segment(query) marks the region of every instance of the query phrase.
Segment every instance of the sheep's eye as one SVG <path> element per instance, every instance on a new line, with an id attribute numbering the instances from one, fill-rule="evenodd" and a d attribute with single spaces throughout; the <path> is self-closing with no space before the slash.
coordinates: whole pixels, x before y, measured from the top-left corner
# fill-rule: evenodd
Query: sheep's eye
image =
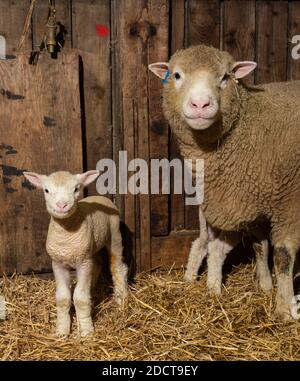
<path id="1" fill-rule="evenodd" d="M 49 191 L 46 187 L 45 189 L 45 193 L 49 193 Z"/>
<path id="2" fill-rule="evenodd" d="M 230 75 L 227 73 L 225 73 L 224 76 L 223 76 L 221 81 L 225 81 L 229 79 Z"/>
<path id="3" fill-rule="evenodd" d="M 74 193 L 78 192 L 80 188 L 79 186 L 76 186 L 74 190 Z"/>
<path id="4" fill-rule="evenodd" d="M 174 75 L 175 79 L 178 80 L 182 77 L 181 76 L 178 72 L 175 72 Z"/>

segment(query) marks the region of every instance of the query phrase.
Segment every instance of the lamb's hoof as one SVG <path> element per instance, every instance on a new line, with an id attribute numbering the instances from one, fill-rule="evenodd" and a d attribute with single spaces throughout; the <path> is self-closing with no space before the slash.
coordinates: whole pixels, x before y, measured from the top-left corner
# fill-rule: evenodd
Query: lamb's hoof
<path id="1" fill-rule="evenodd" d="M 87 337 L 91 336 L 94 332 L 94 327 L 92 326 L 93 327 L 89 327 L 81 330 L 80 333 L 80 337 L 84 338 Z"/>
<path id="2" fill-rule="evenodd" d="M 187 283 L 194 283 L 196 281 L 197 277 L 197 275 L 191 274 L 186 272 L 184 275 L 184 281 Z"/>
<path id="3" fill-rule="evenodd" d="M 207 289 L 208 293 L 211 297 L 215 297 L 219 298 L 221 295 L 221 284 L 220 284 L 217 282 L 207 282 Z"/>
<path id="4" fill-rule="evenodd" d="M 123 310 L 125 308 L 127 300 L 127 293 L 120 294 L 118 294 L 114 296 L 115 301 L 119 308 L 119 309 Z"/>
<path id="5" fill-rule="evenodd" d="M 60 338 L 61 338 L 69 336 L 70 332 L 70 328 L 68 327 L 57 327 L 56 332 L 56 336 Z"/>

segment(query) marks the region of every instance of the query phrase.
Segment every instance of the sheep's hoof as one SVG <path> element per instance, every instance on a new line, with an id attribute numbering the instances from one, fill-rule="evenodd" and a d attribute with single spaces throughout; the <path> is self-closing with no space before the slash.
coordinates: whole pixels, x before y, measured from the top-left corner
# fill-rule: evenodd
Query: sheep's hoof
<path id="1" fill-rule="evenodd" d="M 94 332 L 94 327 L 92 326 L 93 327 L 89 327 L 81 330 L 80 332 L 80 336 L 84 338 L 85 337 L 91 336 Z"/>
<path id="2" fill-rule="evenodd" d="M 262 279 L 257 279 L 256 282 L 256 289 L 259 290 L 263 291 L 265 294 L 270 295 L 272 292 L 272 278 L 270 277 L 266 277 Z"/>
<path id="3" fill-rule="evenodd" d="M 273 314 L 274 318 L 279 320 L 286 321 L 292 320 L 292 317 L 289 309 L 288 308 L 284 308 L 279 306 L 278 308 L 277 306 Z"/>

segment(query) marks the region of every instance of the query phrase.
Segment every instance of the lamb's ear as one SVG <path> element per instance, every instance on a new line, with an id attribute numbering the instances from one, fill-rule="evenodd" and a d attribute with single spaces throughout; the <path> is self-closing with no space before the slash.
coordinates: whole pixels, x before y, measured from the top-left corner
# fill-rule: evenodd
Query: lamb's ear
<path id="1" fill-rule="evenodd" d="M 95 181 L 100 174 L 101 173 L 97 170 L 91 170 L 81 174 L 77 174 L 76 176 L 81 184 L 84 186 L 86 186 Z"/>
<path id="2" fill-rule="evenodd" d="M 43 182 L 46 176 L 45 175 L 41 175 L 33 172 L 23 172 L 24 177 L 32 184 L 36 187 L 42 189 L 43 189 Z"/>
<path id="3" fill-rule="evenodd" d="M 233 65 L 232 72 L 234 75 L 237 80 L 246 76 L 250 73 L 256 68 L 257 64 L 256 62 L 250 61 L 238 61 Z"/>
<path id="4" fill-rule="evenodd" d="M 162 79 L 165 79 L 166 74 L 169 69 L 169 64 L 166 62 L 159 62 L 155 63 L 148 65 L 148 69 L 152 72 L 157 76 Z"/>

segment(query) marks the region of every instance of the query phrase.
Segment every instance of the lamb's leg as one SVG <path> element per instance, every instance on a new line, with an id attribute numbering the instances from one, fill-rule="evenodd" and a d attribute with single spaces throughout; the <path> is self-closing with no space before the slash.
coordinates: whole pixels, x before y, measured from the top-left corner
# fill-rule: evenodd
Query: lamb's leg
<path id="1" fill-rule="evenodd" d="M 127 265 L 123 262 L 123 258 L 122 256 L 123 250 L 121 233 L 119 227 L 119 218 L 115 216 L 111 216 L 111 240 L 107 246 L 110 256 L 110 268 L 113 282 L 114 290 L 114 296 L 116 301 L 119 306 L 123 307 L 125 303 L 127 296 L 127 274 L 128 270 Z"/>
<path id="2" fill-rule="evenodd" d="M 77 316 L 78 326 L 79 331 L 81 336 L 86 336 L 90 334 L 94 331 L 91 314 L 91 287 L 92 283 L 94 262 L 91 260 L 83 263 L 77 267 L 77 283 L 74 292 L 74 302 Z"/>
<path id="3" fill-rule="evenodd" d="M 200 230 L 199 237 L 193 242 L 190 250 L 187 264 L 186 269 L 184 276 L 184 280 L 187 282 L 192 282 L 196 280 L 198 273 L 200 267 L 204 258 L 205 258 L 207 254 L 208 236 L 207 225 L 205 217 L 202 211 L 201 207 L 199 207 L 199 218 Z"/>
<path id="4" fill-rule="evenodd" d="M 218 238 L 208 243 L 208 255 L 207 262 L 208 268 L 207 283 L 207 287 L 211 295 L 219 296 L 221 294 L 222 278 L 222 272 L 223 264 L 225 260 L 228 253 L 239 243 L 241 239 L 241 235 L 238 233 L 229 233 L 221 232 Z"/>
<path id="5" fill-rule="evenodd" d="M 256 273 L 258 285 L 261 290 L 266 293 L 270 293 L 272 290 L 272 278 L 268 263 L 268 257 L 269 247 L 268 240 L 262 240 L 259 242 L 253 242 L 253 248 L 255 252 L 256 258 Z"/>
<path id="6" fill-rule="evenodd" d="M 53 261 L 52 264 L 54 274 L 56 283 L 56 300 L 57 318 L 56 331 L 57 335 L 62 336 L 67 336 L 70 332 L 71 321 L 69 312 L 71 304 L 71 290 L 70 286 L 71 284 L 70 271 L 60 263 Z"/>
<path id="7" fill-rule="evenodd" d="M 279 318 L 285 320 L 289 319 L 291 316 L 291 307 L 292 299 L 294 295 L 293 284 L 293 269 L 296 253 L 297 250 L 293 250 L 286 245 L 275 245 L 274 252 L 274 262 L 275 272 L 277 280 L 277 287 L 276 302 L 275 315 Z"/>

